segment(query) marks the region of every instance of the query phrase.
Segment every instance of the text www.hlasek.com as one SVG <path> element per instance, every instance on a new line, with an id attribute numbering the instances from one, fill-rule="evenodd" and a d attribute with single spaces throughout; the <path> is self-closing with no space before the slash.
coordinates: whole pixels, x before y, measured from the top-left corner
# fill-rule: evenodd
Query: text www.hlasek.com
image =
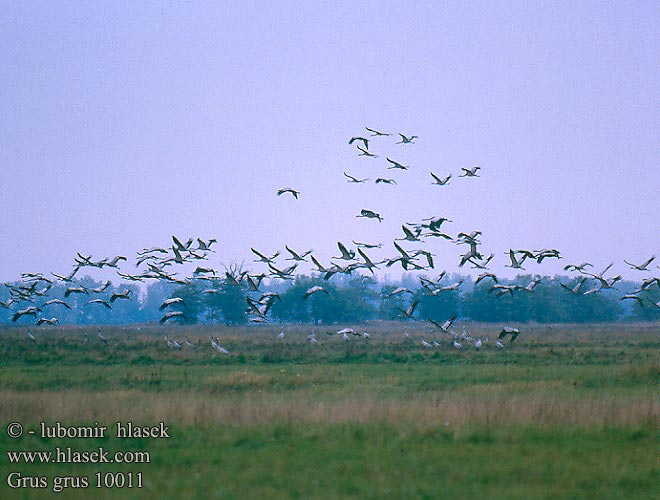
<path id="1" fill-rule="evenodd" d="M 150 455 L 148 451 L 119 451 L 112 453 L 106 450 L 102 447 L 92 451 L 81 451 L 75 450 L 69 447 L 64 448 L 56 447 L 54 451 L 6 451 L 8 459 L 10 464 L 29 463 L 36 463 L 40 464 L 55 463 L 150 463 Z"/>

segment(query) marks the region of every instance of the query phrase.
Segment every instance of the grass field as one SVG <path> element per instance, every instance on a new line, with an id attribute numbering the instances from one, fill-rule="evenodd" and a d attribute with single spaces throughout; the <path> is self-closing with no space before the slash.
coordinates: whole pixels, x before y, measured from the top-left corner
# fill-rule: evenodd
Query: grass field
<path id="1" fill-rule="evenodd" d="M 37 343 L 29 341 L 24 327 L 0 329 L 0 473 L 0 498 L 53 498 L 54 476 L 87 476 L 90 486 L 58 493 L 61 498 L 190 498 L 334 498 L 645 499 L 659 497 L 657 441 L 658 324 L 553 325 L 519 325 L 523 334 L 503 351 L 496 350 L 492 342 L 501 325 L 467 325 L 472 335 L 491 337 L 481 351 L 453 349 L 447 340 L 437 336 L 444 346 L 430 350 L 422 348 L 421 339 L 432 340 L 431 330 L 417 323 L 406 325 L 413 340 L 405 339 L 401 323 L 357 325 L 370 331 L 370 341 L 325 335 L 331 328 L 289 326 L 284 341 L 275 340 L 280 327 L 101 327 L 108 344 L 98 340 L 95 327 L 63 327 L 33 330 Z M 53 450 L 57 447 L 81 450 L 149 451 L 150 464 L 9 464 L 8 450 Z M 8 422 L 21 422 L 26 430 L 38 430 L 41 421 L 71 426 L 108 425 L 111 430 L 106 438 L 43 438 L 26 434 L 16 440 L 7 437 Z M 119 439 L 113 436 L 115 421 L 154 426 L 163 421 L 170 429 L 170 439 Z M 95 488 L 95 472 L 142 472 L 143 489 Z M 47 489 L 9 488 L 6 479 L 10 472 L 48 477 Z M 182 341 L 186 335 L 197 347 L 167 348 L 165 334 Z M 224 357 L 208 345 L 213 334 L 232 355 Z M 314 328 L 320 345 L 311 345 L 304 337 Z"/>

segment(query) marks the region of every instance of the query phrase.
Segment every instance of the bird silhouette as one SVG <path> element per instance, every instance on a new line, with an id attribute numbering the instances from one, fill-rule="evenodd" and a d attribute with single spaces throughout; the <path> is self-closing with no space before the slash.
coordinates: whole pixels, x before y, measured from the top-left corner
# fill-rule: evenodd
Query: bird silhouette
<path id="1" fill-rule="evenodd" d="M 303 296 L 303 299 L 307 299 L 310 296 L 316 293 L 321 292 L 325 293 L 325 294 L 329 295 L 329 292 L 324 288 L 321 286 L 317 285 L 307 289 Z"/>
<path id="2" fill-rule="evenodd" d="M 458 177 L 480 177 L 477 173 L 480 169 L 479 165 L 474 167 L 470 169 L 468 168 L 461 167 L 462 172 L 464 173 Z"/>
<path id="3" fill-rule="evenodd" d="M 385 159 L 392 165 L 386 168 L 390 169 L 393 169 L 408 170 L 409 166 L 401 164 L 389 158 Z"/>
<path id="4" fill-rule="evenodd" d="M 655 260 L 656 256 L 654 255 L 642 263 L 640 264 L 635 264 L 628 261 L 624 259 L 624 262 L 629 265 L 631 269 L 641 271 L 648 271 L 648 266 Z"/>
<path id="5" fill-rule="evenodd" d="M 363 156 L 377 158 L 379 156 L 371 153 L 366 149 L 359 146 L 356 146 L 359 151 L 362 152 L 357 156 Z"/>
<path id="6" fill-rule="evenodd" d="M 369 147 L 369 139 L 362 137 L 352 137 L 349 141 L 349 145 L 353 144 L 356 141 L 360 141 L 362 142 L 365 149 L 368 149 Z"/>
<path id="7" fill-rule="evenodd" d="M 401 137 L 401 141 L 396 142 L 396 144 L 410 144 L 415 142 L 413 141 L 419 137 L 415 135 L 408 137 L 403 134 L 399 133 L 398 135 Z"/>
<path id="8" fill-rule="evenodd" d="M 340 251 L 341 255 L 342 256 L 335 257 L 331 257 L 337 259 L 349 260 L 353 260 L 355 257 L 355 251 L 353 250 L 349 250 L 340 242 L 338 242 L 338 247 Z"/>
<path id="9" fill-rule="evenodd" d="M 391 136 L 391 134 L 378 131 L 379 130 L 372 129 L 368 127 L 365 127 L 367 131 L 371 132 L 371 136 Z"/>
<path id="10" fill-rule="evenodd" d="M 287 193 L 291 194 L 295 199 L 298 199 L 300 192 L 292 188 L 288 187 L 285 187 L 277 190 L 277 195 L 280 196 Z"/>
<path id="11" fill-rule="evenodd" d="M 505 326 L 501 331 L 497 338 L 498 340 L 502 340 L 503 339 L 508 335 L 510 335 L 510 343 L 514 342 L 520 333 L 520 331 L 516 328 Z"/>
<path id="12" fill-rule="evenodd" d="M 435 181 L 431 184 L 443 186 L 448 184 L 452 176 L 450 173 L 446 178 L 442 179 L 436 175 L 432 172 L 430 172 L 430 174 L 434 180 Z"/>
<path id="13" fill-rule="evenodd" d="M 348 182 L 353 183 L 364 183 L 370 180 L 368 178 L 360 179 L 359 179 L 350 175 L 345 172 L 343 172 L 344 176 L 348 178 Z"/>

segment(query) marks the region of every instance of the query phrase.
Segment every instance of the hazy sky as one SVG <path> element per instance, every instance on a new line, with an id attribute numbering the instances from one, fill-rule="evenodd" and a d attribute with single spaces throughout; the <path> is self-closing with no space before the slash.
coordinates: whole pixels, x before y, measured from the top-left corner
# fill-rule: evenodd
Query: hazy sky
<path id="1" fill-rule="evenodd" d="M 0 200 L 2 205 L 0 280 L 16 279 L 21 272 L 67 272 L 77 251 L 99 258 L 121 254 L 132 256 L 144 247 L 171 244 L 171 235 L 219 239 L 211 265 L 252 260 L 251 246 L 270 253 L 288 244 L 299 251 L 312 248 L 324 263 L 337 253 L 336 242 L 356 239 L 386 245 L 376 256 L 395 256 L 392 239 L 402 235 L 400 225 L 433 215 L 450 217 L 447 232 L 482 230 L 483 251 L 497 254 L 492 270 L 502 271 L 508 248 L 557 247 L 565 257 L 562 263 L 590 260 L 600 266 L 626 258 L 637 262 L 660 252 L 660 165 L 658 161 L 660 6 L 656 1 L 617 2 L 180 2 L 176 5 L 144 2 L 29 2 L 4 2 L 0 14 Z M 398 137 L 374 138 L 369 148 L 381 158 L 363 158 L 347 140 L 367 133 L 364 127 L 420 136 L 414 145 L 394 145 Z M 438 255 L 438 267 L 454 270 L 463 247 L 435 241 L 423 244 Z M 394 177 L 398 185 L 347 184 L 342 171 L 358 177 Z M 481 178 L 458 179 L 461 166 L 481 165 Z M 447 187 L 432 186 L 429 172 L 454 176 Z M 383 215 L 383 223 L 354 217 L 364 207 Z M 386 155 L 411 167 L 406 173 L 387 170 Z M 274 194 L 284 185 L 300 190 L 300 200 Z M 532 272 L 553 273 L 559 266 L 530 266 Z"/>

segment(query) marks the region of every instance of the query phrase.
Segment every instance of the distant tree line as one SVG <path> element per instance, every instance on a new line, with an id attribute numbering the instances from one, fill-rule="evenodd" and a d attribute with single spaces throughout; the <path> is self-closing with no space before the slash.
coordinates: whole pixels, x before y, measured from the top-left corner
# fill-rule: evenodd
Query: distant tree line
<path id="1" fill-rule="evenodd" d="M 156 322 L 163 317 L 162 302 L 169 298 L 180 297 L 184 302 L 170 305 L 166 310 L 181 310 L 185 315 L 171 321 L 193 324 L 243 324 L 250 321 L 248 297 L 256 302 L 264 292 L 274 296 L 265 317 L 265 321 L 287 323 L 344 323 L 374 320 L 444 320 L 455 314 L 460 318 L 483 322 L 559 322 L 654 321 L 660 320 L 660 308 L 653 304 L 660 302 L 660 287 L 644 290 L 644 306 L 636 301 L 620 300 L 621 292 L 628 293 L 638 288 L 638 283 L 622 281 L 617 284 L 617 290 L 604 290 L 588 295 L 572 293 L 560 285 L 574 286 L 578 279 L 563 276 L 541 277 L 531 293 L 523 288 L 534 278 L 529 275 L 522 275 L 510 280 L 498 280 L 505 286 L 519 286 L 515 291 L 499 295 L 493 291 L 492 282 L 484 280 L 476 285 L 470 276 L 450 275 L 443 279 L 445 285 L 462 282 L 458 289 L 442 291 L 432 294 L 421 285 L 418 277 L 406 274 L 399 282 L 382 282 L 368 276 L 339 276 L 330 281 L 324 280 L 319 276 L 300 275 L 292 282 L 277 281 L 261 285 L 258 291 L 249 288 L 245 283 L 223 278 L 211 280 L 190 280 L 185 284 L 157 281 L 142 289 L 135 285 L 109 285 L 100 293 L 65 295 L 66 286 L 54 282 L 48 293 L 48 300 L 55 298 L 65 301 L 71 309 L 59 304 L 43 305 L 45 300 L 34 302 L 41 310 L 36 318 L 57 318 L 59 324 L 123 324 Z M 17 307 L 0 307 L 0 324 L 35 324 L 36 317 L 24 316 L 12 321 Z M 130 299 L 117 299 L 111 303 L 111 309 L 98 302 L 90 302 L 100 296 L 108 303 L 113 294 L 125 294 L 128 289 Z M 103 284 L 88 277 L 79 281 L 88 290 L 100 289 Z M 9 297 L 8 287 L 0 288 L 0 302 L 7 302 Z M 325 291 L 304 296 L 312 286 L 322 286 Z M 406 290 L 391 293 L 402 288 Z"/>

